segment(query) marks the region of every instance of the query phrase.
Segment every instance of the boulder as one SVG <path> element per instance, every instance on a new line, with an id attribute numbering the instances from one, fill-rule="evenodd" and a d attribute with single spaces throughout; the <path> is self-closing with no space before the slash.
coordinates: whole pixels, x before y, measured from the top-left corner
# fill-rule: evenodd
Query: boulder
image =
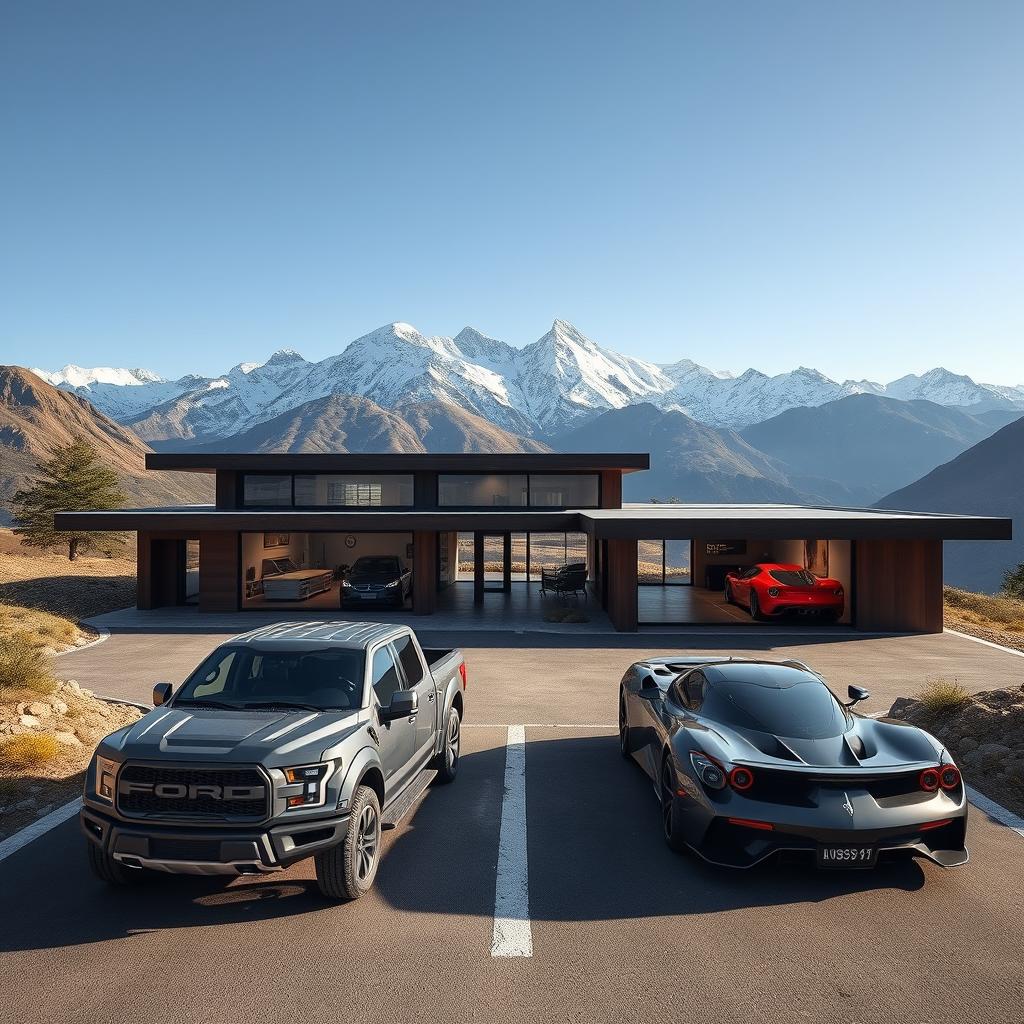
<path id="1" fill-rule="evenodd" d="M 40 701 L 35 701 L 28 704 L 26 708 L 26 713 L 37 718 L 48 717 L 53 714 L 53 709 L 50 704 Z"/>
<path id="2" fill-rule="evenodd" d="M 962 755 L 969 753 L 977 749 L 979 745 L 977 740 L 969 736 L 963 736 L 957 742 L 957 750 Z"/>
<path id="3" fill-rule="evenodd" d="M 51 698 L 50 703 L 55 714 L 62 716 L 67 714 L 68 708 L 68 704 L 59 698 Z"/>
<path id="4" fill-rule="evenodd" d="M 18 724 L 29 729 L 41 728 L 42 723 L 40 719 L 30 714 L 21 714 L 18 720 Z"/>
<path id="5" fill-rule="evenodd" d="M 60 743 L 72 746 L 82 746 L 81 742 L 77 736 L 72 732 L 66 731 L 55 731 L 53 735 Z"/>

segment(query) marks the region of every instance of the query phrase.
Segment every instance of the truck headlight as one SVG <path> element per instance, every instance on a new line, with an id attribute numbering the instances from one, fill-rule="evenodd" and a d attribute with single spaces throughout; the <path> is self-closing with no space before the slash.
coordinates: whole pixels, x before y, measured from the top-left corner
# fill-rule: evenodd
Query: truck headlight
<path id="1" fill-rule="evenodd" d="M 327 763 L 291 767 L 283 769 L 286 783 L 280 794 L 285 798 L 287 810 L 320 805 L 324 802 L 325 784 L 331 764 Z"/>
<path id="2" fill-rule="evenodd" d="M 118 763 L 96 754 L 94 771 L 95 787 L 95 797 L 112 804 L 116 787 L 116 776 L 119 767 Z"/>

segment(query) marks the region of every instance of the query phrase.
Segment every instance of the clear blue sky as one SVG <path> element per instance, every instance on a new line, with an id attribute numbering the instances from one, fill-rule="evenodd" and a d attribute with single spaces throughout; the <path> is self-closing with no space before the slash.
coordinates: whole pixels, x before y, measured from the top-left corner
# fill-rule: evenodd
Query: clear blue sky
<path id="1" fill-rule="evenodd" d="M 719 368 L 781 370 L 805 363 L 835 376 L 885 379 L 938 364 L 998 383 L 1024 383 L 1024 2 L 699 2 L 507 2 L 102 2 L 7 0 L 0 13 L 0 360 L 53 368 L 69 362 L 213 373 L 287 345 L 319 359 L 384 322 L 407 320 L 426 333 L 453 334 L 467 324 L 519 345 L 536 339 L 560 316 L 608 346 L 661 362 L 687 356 Z"/>

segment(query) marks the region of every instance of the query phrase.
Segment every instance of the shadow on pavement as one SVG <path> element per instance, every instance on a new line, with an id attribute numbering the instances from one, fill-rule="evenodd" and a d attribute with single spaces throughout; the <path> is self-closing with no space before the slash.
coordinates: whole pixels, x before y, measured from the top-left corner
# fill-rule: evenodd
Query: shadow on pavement
<path id="1" fill-rule="evenodd" d="M 504 746 L 464 755 L 456 783 L 430 789 L 407 825 L 387 839 L 377 882 L 378 896 L 345 906 L 322 901 L 307 862 L 284 874 L 233 881 L 164 875 L 125 890 L 104 886 L 87 872 L 76 820 L 67 823 L 2 864 L 4 911 L 0 932 L 0 951 L 75 946 L 165 929 L 253 924 L 303 914 L 332 914 L 346 931 L 365 924 L 384 902 L 388 911 L 492 917 L 505 762 Z M 894 862 L 866 872 L 819 872 L 813 867 L 768 864 L 744 872 L 718 868 L 669 850 L 661 837 L 657 803 L 648 780 L 635 764 L 620 759 L 616 735 L 531 739 L 527 747 L 528 844 L 531 918 L 537 921 L 587 921 L 699 915 L 746 908 L 822 902 L 852 893 L 883 890 L 913 892 L 924 887 L 925 873 L 916 861 Z"/>

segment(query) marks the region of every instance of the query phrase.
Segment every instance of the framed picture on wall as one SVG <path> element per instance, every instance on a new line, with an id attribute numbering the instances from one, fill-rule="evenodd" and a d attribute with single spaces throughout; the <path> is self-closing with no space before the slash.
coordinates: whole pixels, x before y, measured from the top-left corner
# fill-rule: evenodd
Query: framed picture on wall
<path id="1" fill-rule="evenodd" d="M 707 541 L 705 545 L 705 553 L 709 556 L 734 555 L 741 555 L 746 553 L 748 543 L 744 540 L 717 540 L 715 541 Z"/>
<path id="2" fill-rule="evenodd" d="M 284 546 L 290 544 L 290 534 L 286 533 L 273 533 L 265 532 L 263 536 L 264 540 L 263 543 L 264 548 L 270 548 Z"/>
<path id="3" fill-rule="evenodd" d="M 819 540 L 804 540 L 804 565 L 815 577 L 824 578 L 829 576 L 828 542 Z"/>

